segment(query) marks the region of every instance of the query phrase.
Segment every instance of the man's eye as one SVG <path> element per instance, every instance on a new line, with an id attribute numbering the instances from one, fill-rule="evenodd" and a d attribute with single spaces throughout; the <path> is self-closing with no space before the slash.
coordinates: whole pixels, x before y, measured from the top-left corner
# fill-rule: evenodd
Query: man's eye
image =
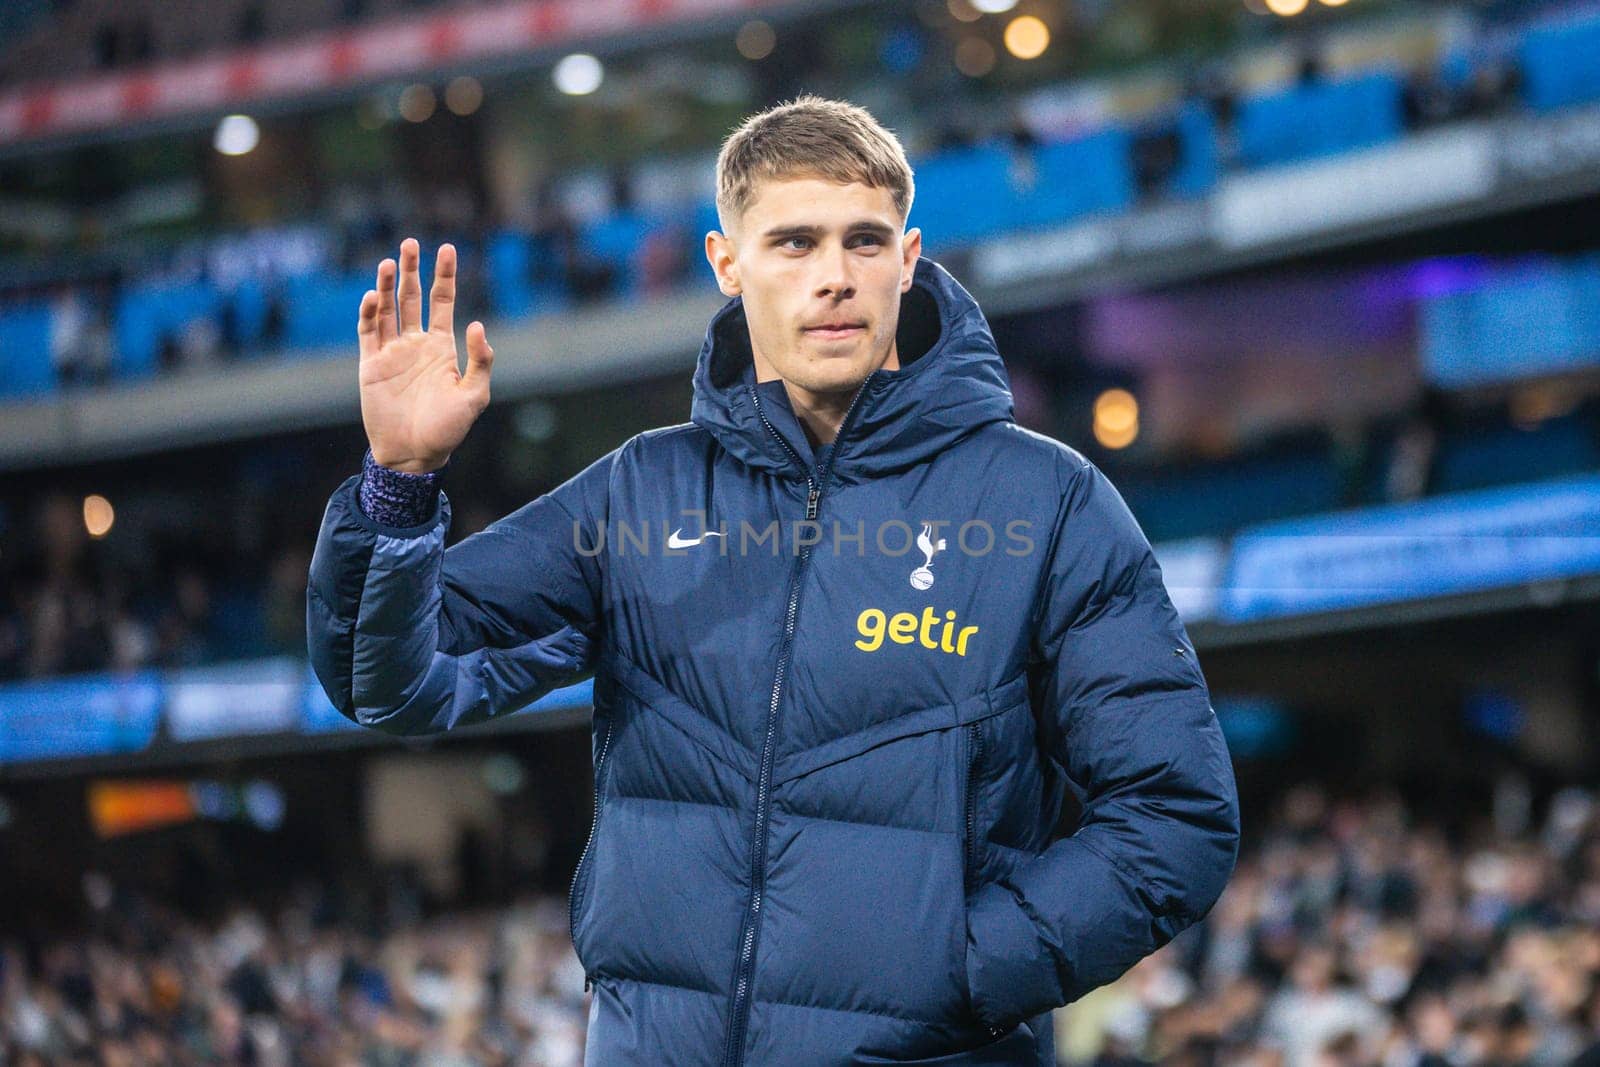
<path id="1" fill-rule="evenodd" d="M 786 247 L 795 245 L 796 243 L 805 244 L 809 244 L 809 238 L 796 236 L 786 239 L 783 243 Z"/>
<path id="2" fill-rule="evenodd" d="M 876 245 L 882 243 L 881 239 L 875 235 L 868 234 L 858 235 L 857 240 L 862 243 L 868 243 Z"/>

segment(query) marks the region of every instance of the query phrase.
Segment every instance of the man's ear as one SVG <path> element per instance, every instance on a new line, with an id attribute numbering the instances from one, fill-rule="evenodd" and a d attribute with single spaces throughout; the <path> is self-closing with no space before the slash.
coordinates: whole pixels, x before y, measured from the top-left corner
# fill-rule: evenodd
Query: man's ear
<path id="1" fill-rule="evenodd" d="M 707 233 L 705 239 L 705 254 L 716 278 L 718 286 L 723 295 L 730 297 L 739 296 L 742 292 L 734 250 L 734 243 L 730 238 L 718 231 L 713 230 Z"/>
<path id="2" fill-rule="evenodd" d="M 921 254 L 922 240 L 920 228 L 913 228 L 905 233 L 902 244 L 903 274 L 900 288 L 902 293 L 908 292 L 913 283 L 916 264 Z"/>

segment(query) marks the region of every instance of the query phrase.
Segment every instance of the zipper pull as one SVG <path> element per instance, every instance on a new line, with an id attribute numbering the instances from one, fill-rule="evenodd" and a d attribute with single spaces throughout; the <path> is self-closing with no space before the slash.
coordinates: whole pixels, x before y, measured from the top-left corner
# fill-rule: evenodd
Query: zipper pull
<path id="1" fill-rule="evenodd" d="M 585 973 L 584 984 L 584 992 L 590 992 L 592 985 L 592 981 L 589 975 Z"/>
<path id="2" fill-rule="evenodd" d="M 816 520 L 820 494 L 820 489 L 813 483 L 810 488 L 807 500 L 806 513 L 806 520 Z"/>

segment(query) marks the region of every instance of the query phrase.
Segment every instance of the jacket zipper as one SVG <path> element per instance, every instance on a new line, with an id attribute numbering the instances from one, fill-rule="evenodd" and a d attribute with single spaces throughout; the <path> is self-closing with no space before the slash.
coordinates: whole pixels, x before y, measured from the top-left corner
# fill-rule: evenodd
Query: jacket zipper
<path id="1" fill-rule="evenodd" d="M 768 806 L 776 721 L 793 641 L 800 590 L 800 580 L 810 556 L 811 544 L 803 545 L 790 576 L 783 636 L 767 713 L 756 802 L 751 893 L 741 933 L 740 951 L 723 1063 L 727 1067 L 739 1067 L 743 1063 L 752 969 L 763 898 Z M 857 391 L 847 409 L 824 468 L 814 478 L 811 469 L 772 425 L 761 407 L 758 394 L 751 389 L 752 400 L 765 429 L 775 437 L 806 474 L 808 489 L 805 517 L 809 521 L 816 520 L 822 489 L 830 476 L 839 445 L 862 393 L 873 376 L 869 374 Z"/>
<path id="2" fill-rule="evenodd" d="M 589 852 L 596 833 L 601 814 L 601 802 L 600 781 L 613 730 L 612 724 L 608 724 L 602 740 L 602 747 L 596 763 L 594 781 L 594 815 L 589 835 L 574 872 L 572 887 L 569 893 L 569 935 L 576 953 L 576 918 L 580 881 Z M 586 970 L 584 985 L 585 993 L 591 988 L 591 978 Z"/>
<path id="3" fill-rule="evenodd" d="M 966 785 L 966 870 L 965 889 L 969 896 L 977 890 L 980 875 L 981 851 L 976 832 L 976 815 L 978 791 L 978 770 L 983 758 L 984 748 L 981 723 L 973 722 L 968 725 L 969 739 L 969 754 Z M 997 1040 L 1007 1032 L 1004 1027 L 986 1025 L 985 1029 L 990 1041 Z"/>
<path id="4" fill-rule="evenodd" d="M 974 891 L 978 882 L 980 857 L 976 835 L 977 771 L 982 759 L 983 746 L 981 726 L 975 721 L 969 725 L 969 753 L 966 796 L 966 890 L 969 895 Z"/>

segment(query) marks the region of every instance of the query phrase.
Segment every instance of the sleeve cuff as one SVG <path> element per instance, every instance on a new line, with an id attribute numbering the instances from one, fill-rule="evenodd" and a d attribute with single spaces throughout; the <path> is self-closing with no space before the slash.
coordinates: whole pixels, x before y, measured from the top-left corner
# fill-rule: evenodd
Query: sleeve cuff
<path id="1" fill-rule="evenodd" d="M 443 470 L 420 474 L 406 473 L 378 465 L 369 449 L 364 455 L 361 478 L 357 493 L 359 509 L 370 519 L 385 526 L 402 528 L 419 526 L 433 513 L 439 493 L 439 481 Z"/>

